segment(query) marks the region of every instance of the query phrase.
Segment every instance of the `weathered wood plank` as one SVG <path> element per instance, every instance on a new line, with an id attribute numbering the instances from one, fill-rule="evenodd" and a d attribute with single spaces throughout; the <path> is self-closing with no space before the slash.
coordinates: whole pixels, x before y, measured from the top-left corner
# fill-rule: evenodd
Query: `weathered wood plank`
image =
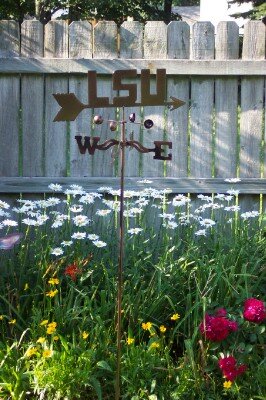
<path id="1" fill-rule="evenodd" d="M 44 79 L 42 76 L 34 75 L 24 75 L 21 79 L 21 100 L 22 122 L 22 174 L 25 176 L 44 176 L 43 143 L 43 124 L 44 102 Z M 24 21 L 21 26 L 21 55 L 29 57 L 33 57 L 37 59 L 43 56 L 43 25 L 38 21 Z"/>
<path id="2" fill-rule="evenodd" d="M 260 158 L 263 123 L 264 79 L 251 77 L 242 78 L 241 85 L 241 106 L 240 129 L 240 177 L 261 177 L 261 167 Z M 250 21 L 245 26 L 244 33 L 242 59 L 260 59 L 265 58 L 265 26 L 259 21 Z M 259 209 L 259 199 L 257 195 L 253 198 L 245 199 L 241 202 L 242 209 L 248 211 L 251 209 Z"/>
<path id="3" fill-rule="evenodd" d="M 58 110 L 58 106 L 53 96 L 54 93 L 68 93 L 68 79 L 64 77 L 48 76 L 45 81 L 45 114 L 44 118 L 45 130 L 45 175 L 52 176 L 65 176 L 67 172 L 67 125 L 65 122 L 55 123 L 54 124 L 53 119 Z M 66 21 L 61 21 L 51 21 L 45 25 L 45 40 L 44 57 L 68 57 L 68 25 Z"/>
<path id="4" fill-rule="evenodd" d="M 18 57 L 20 52 L 19 26 L 18 22 L 10 20 L 2 20 L 0 23 L 0 58 L 9 58 Z M 12 58 L 10 61 L 12 62 Z"/>
<path id="5" fill-rule="evenodd" d="M 144 28 L 144 58 L 149 59 L 154 58 L 163 59 L 167 58 L 167 25 L 162 21 L 148 21 Z M 143 108 L 143 120 L 150 119 L 155 123 L 150 130 L 143 128 L 143 145 L 146 147 L 154 147 L 154 140 L 164 140 L 165 118 L 165 106 L 147 106 Z M 154 160 L 152 152 L 143 156 L 142 163 L 142 172 L 143 176 L 163 176 L 164 172 L 164 161 L 158 160 Z M 156 93 L 156 84 L 155 79 L 150 79 L 151 93 Z"/>
<path id="6" fill-rule="evenodd" d="M 225 77 L 227 78 L 217 78 L 215 82 L 215 163 L 215 176 L 220 177 L 232 177 L 236 176 L 237 168 L 237 133 L 238 93 L 238 78 Z M 216 38 L 216 60 L 231 59 L 237 59 L 239 55 L 239 30 L 238 25 L 234 22 L 221 22 L 218 24 Z"/>
<path id="7" fill-rule="evenodd" d="M 93 57 L 96 59 L 106 58 L 108 62 L 110 59 L 117 58 L 117 25 L 112 21 L 100 21 L 94 28 L 94 43 L 93 50 L 94 48 Z M 96 151 L 93 157 L 92 176 L 113 176 L 115 172 L 114 161 L 112 157 L 112 150 L 105 151 Z M 104 119 L 104 123 L 100 125 L 95 125 L 94 136 L 100 136 L 100 144 L 101 143 L 108 139 L 118 137 L 120 131 L 110 132 L 108 120 L 116 120 L 116 108 L 98 108 L 94 115 L 102 115 Z M 110 78 L 102 77 L 97 78 L 97 93 L 99 97 L 108 97 L 111 101 L 116 94 L 112 89 L 112 82 Z"/>
<path id="8" fill-rule="evenodd" d="M 244 178 L 239 182 L 235 183 L 227 183 L 224 179 L 218 178 L 195 179 L 191 178 L 151 178 L 152 183 L 141 183 L 140 178 L 134 177 L 125 177 L 126 188 L 134 190 L 138 190 L 142 188 L 151 187 L 160 189 L 165 188 L 169 188 L 175 193 L 224 193 L 230 189 L 240 190 L 241 194 L 254 194 L 259 193 L 266 194 L 266 179 Z M 91 177 L 87 178 L 81 177 L 34 177 L 30 178 L 22 177 L 2 177 L 0 183 L 0 193 L 50 193 L 53 191 L 47 187 L 51 183 L 57 183 L 63 186 L 62 192 L 72 184 L 79 184 L 87 190 L 94 191 L 99 187 L 104 186 L 110 186 L 114 188 L 119 188 L 120 182 L 119 178 L 111 177 Z"/>
<path id="9" fill-rule="evenodd" d="M 15 176 L 19 175 L 19 129 L 20 89 L 19 76 L 2 75 L 0 78 L 0 141 L 0 176 Z M 19 56 L 19 26 L 17 22 L 13 21 L 0 21 L 0 57 L 10 57 L 11 62 L 13 57 Z"/>
<path id="10" fill-rule="evenodd" d="M 18 57 L 13 59 L 9 58 L 0 58 L 0 74 L 5 73 L 16 74 L 20 73 L 31 74 L 87 74 L 88 70 L 94 70 L 100 74 L 107 75 L 111 74 L 118 69 L 137 69 L 138 73 L 143 69 L 151 69 L 151 74 L 155 74 L 157 68 L 166 69 L 166 75 L 184 75 L 207 76 L 265 76 L 266 64 L 266 60 L 190 60 L 168 59 L 125 59 L 113 57 L 114 59 L 83 59 L 66 59 L 50 58 L 35 60 L 37 59 Z"/>
<path id="11" fill-rule="evenodd" d="M 167 176 L 178 177 L 188 177 L 188 126 L 189 104 L 189 78 L 183 77 L 169 77 L 167 80 L 167 93 L 168 99 L 173 96 L 186 102 L 186 104 L 176 110 L 168 111 L 166 132 L 167 136 L 167 140 L 172 142 L 172 161 L 168 161 L 166 164 Z M 167 55 L 169 59 L 179 58 L 184 59 L 190 57 L 190 28 L 187 23 L 180 21 L 173 21 L 168 26 L 168 51 Z"/>
<path id="12" fill-rule="evenodd" d="M 212 173 L 212 143 L 213 113 L 214 85 L 213 79 L 199 78 L 192 78 L 191 83 L 191 122 L 190 145 L 190 172 L 192 177 L 199 177 L 204 178 L 211 177 Z M 192 58 L 197 59 L 209 59 L 214 58 L 214 28 L 212 24 L 208 22 L 198 22 L 193 25 L 192 34 Z"/>
<path id="13" fill-rule="evenodd" d="M 141 58 L 143 54 L 143 24 L 136 21 L 125 21 L 120 28 L 120 58 Z M 141 154 L 134 149 L 126 149 L 125 176 L 139 176 L 140 170 Z M 127 138 L 134 138 L 134 140 L 140 141 L 141 126 L 138 124 L 134 124 L 127 122 L 126 129 L 126 134 Z M 131 113 L 135 113 L 136 117 L 136 121 L 140 121 L 141 115 L 141 107 L 131 107 L 125 109 L 125 116 L 128 122 L 128 117 Z M 133 83 L 137 84 L 137 102 L 140 102 L 140 79 L 134 80 L 125 80 L 126 83 Z M 120 91 L 118 95 L 124 96 L 128 95 L 128 91 Z M 119 117 L 122 117 L 121 112 Z"/>
<path id="14" fill-rule="evenodd" d="M 92 124 L 92 110 L 87 110 L 80 113 L 76 120 L 70 123 L 70 176 L 92 176 L 92 165 L 93 157 L 87 155 L 80 154 L 75 138 L 75 135 L 82 135 L 90 136 Z M 69 57 L 78 58 L 85 58 L 92 57 L 92 28 L 91 24 L 85 21 L 74 21 L 69 27 Z M 78 98 L 84 103 L 88 103 L 88 83 L 87 76 L 70 76 L 69 83 L 69 92 L 75 93 Z"/>

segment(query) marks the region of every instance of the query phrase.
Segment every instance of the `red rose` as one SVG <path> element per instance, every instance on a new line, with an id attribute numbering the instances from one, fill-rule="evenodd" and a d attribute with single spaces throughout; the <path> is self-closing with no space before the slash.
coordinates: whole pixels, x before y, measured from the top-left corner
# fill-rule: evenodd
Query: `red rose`
<path id="1" fill-rule="evenodd" d="M 223 374 L 226 378 L 226 379 L 230 381 L 234 381 L 237 377 L 238 376 L 245 372 L 247 368 L 246 365 L 242 364 L 238 366 L 236 366 L 236 360 L 233 356 L 229 356 L 219 360 L 218 364 Z"/>
<path id="2" fill-rule="evenodd" d="M 208 340 L 215 341 L 220 341 L 224 339 L 229 335 L 230 331 L 234 331 L 237 330 L 237 323 L 233 321 L 231 321 L 223 317 L 213 316 L 206 314 L 204 320 L 200 325 L 199 327 L 201 334 L 205 335 Z"/>
<path id="3" fill-rule="evenodd" d="M 245 319 L 251 322 L 257 323 L 261 323 L 266 317 L 266 312 L 264 304 L 262 301 L 254 298 L 250 298 L 245 301 L 244 306 L 244 310 L 243 315 Z"/>

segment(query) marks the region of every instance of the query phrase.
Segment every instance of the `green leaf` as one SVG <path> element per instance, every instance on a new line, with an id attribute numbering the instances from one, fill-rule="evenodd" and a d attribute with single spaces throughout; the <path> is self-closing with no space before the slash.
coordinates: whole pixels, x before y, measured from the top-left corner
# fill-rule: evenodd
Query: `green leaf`
<path id="1" fill-rule="evenodd" d="M 153 393 L 156 386 L 156 380 L 154 380 L 156 379 L 152 380 L 150 392 Z"/>
<path id="2" fill-rule="evenodd" d="M 102 369 L 106 370 L 110 372 L 113 372 L 111 368 L 107 362 L 103 360 L 98 362 L 97 361 L 97 366 Z"/>
<path id="3" fill-rule="evenodd" d="M 102 400 L 102 391 L 100 383 L 97 379 L 92 377 L 90 380 L 91 384 L 91 385 L 94 389 L 98 397 L 98 400 Z"/>

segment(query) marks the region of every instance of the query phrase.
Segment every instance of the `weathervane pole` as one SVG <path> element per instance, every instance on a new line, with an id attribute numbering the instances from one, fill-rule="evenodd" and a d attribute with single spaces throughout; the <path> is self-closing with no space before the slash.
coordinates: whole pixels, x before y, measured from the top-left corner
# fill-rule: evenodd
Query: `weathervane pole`
<path id="1" fill-rule="evenodd" d="M 115 392 L 115 400 L 120 400 L 120 391 L 121 369 L 121 351 L 122 343 L 121 345 L 122 311 L 122 302 L 123 280 L 123 268 L 124 246 L 124 179 L 125 157 L 125 123 L 126 125 L 124 107 L 122 107 L 122 120 L 120 121 L 121 125 L 120 150 L 120 203 L 119 226 L 119 249 L 118 272 L 117 302 L 117 367 L 116 371 Z"/>

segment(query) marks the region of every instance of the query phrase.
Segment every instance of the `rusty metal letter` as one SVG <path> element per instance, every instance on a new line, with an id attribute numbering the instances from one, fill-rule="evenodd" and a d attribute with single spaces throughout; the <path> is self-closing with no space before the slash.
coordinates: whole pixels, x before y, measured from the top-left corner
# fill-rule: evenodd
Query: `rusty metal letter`
<path id="1" fill-rule="evenodd" d="M 100 137 L 93 137 L 85 136 L 84 140 L 84 144 L 82 144 L 82 136 L 78 135 L 79 136 L 75 136 L 79 149 L 79 150 L 81 154 L 85 154 L 87 149 L 90 155 L 93 155 L 95 151 L 98 147 L 97 145 L 100 140 Z M 92 144 L 91 142 L 92 140 Z"/>
<path id="2" fill-rule="evenodd" d="M 164 152 L 164 149 L 162 149 L 162 146 L 165 145 L 169 147 L 169 149 L 172 149 L 172 142 L 162 141 L 154 141 L 155 147 L 154 151 L 155 153 L 155 157 L 154 155 L 153 159 L 162 160 L 172 160 L 172 154 L 170 153 L 169 152 L 168 156 L 162 156 L 162 152 Z"/>
<path id="3" fill-rule="evenodd" d="M 164 69 L 157 69 L 156 78 L 156 94 L 151 94 L 150 85 L 150 70 L 148 69 L 145 69 L 141 70 L 141 104 L 144 105 L 148 105 L 153 106 L 160 105 L 164 104 L 166 97 L 166 70 Z"/>
<path id="4" fill-rule="evenodd" d="M 100 108 L 109 106 L 109 98 L 107 97 L 97 97 L 97 75 L 96 71 L 88 71 L 88 95 L 89 107 L 91 107 Z"/>
<path id="5" fill-rule="evenodd" d="M 137 76 L 137 70 L 116 70 L 113 75 L 113 90 L 119 90 L 117 91 L 126 90 L 128 91 L 128 96 L 124 96 L 114 97 L 113 101 L 113 105 L 118 107 L 129 106 L 134 106 L 136 102 L 137 96 L 137 84 L 133 83 L 122 83 L 122 79 L 125 78 L 136 78 Z"/>

